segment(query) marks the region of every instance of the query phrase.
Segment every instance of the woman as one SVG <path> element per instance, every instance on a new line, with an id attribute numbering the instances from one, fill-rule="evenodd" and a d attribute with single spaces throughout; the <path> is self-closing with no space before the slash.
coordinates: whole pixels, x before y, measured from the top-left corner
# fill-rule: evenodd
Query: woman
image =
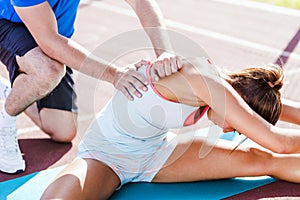
<path id="1" fill-rule="evenodd" d="M 283 74 L 280 68 L 276 66 L 260 67 L 247 69 L 239 73 L 229 73 L 221 78 L 214 65 L 207 58 L 200 58 L 193 61 L 184 63 L 180 71 L 168 77 L 151 84 L 148 91 L 143 94 L 143 98 L 133 101 L 129 101 L 118 92 L 98 115 L 96 119 L 89 128 L 80 146 L 78 157 L 68 166 L 64 169 L 44 193 L 42 199 L 60 198 L 65 199 L 107 199 L 117 189 L 127 182 L 145 181 L 150 182 L 183 182 L 236 177 L 268 175 L 292 182 L 300 182 L 300 154 L 294 154 L 300 152 L 300 133 L 296 130 L 279 128 L 274 126 L 280 116 L 282 106 L 279 89 L 282 85 Z M 211 150 L 206 156 L 199 158 L 200 147 L 205 143 L 201 138 L 176 135 L 170 133 L 168 129 L 179 128 L 195 124 L 206 112 L 210 120 L 222 127 L 225 132 L 235 130 L 243 134 L 262 146 L 258 148 L 252 148 L 240 147 L 233 151 L 235 145 L 221 140 L 214 145 L 210 146 Z M 284 120 L 298 122 L 297 118 L 287 112 L 295 110 L 293 106 L 283 106 Z M 142 67 L 138 70 L 149 78 L 152 65 Z M 290 154 L 285 155 L 279 153 Z M 284 170 L 280 169 L 284 166 Z"/>

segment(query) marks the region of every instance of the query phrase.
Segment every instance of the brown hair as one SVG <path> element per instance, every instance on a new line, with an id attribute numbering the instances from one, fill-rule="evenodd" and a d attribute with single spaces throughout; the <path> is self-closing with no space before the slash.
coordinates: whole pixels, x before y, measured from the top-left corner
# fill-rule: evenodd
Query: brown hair
<path id="1" fill-rule="evenodd" d="M 282 107 L 281 98 L 281 94 L 279 90 L 283 87 L 283 71 L 281 67 L 277 65 L 273 64 L 268 64 L 270 65 L 254 67 L 247 68 L 239 72 L 233 73 L 227 73 L 226 79 L 248 104 L 252 109 L 270 123 L 274 125 L 278 121 L 281 111 Z"/>

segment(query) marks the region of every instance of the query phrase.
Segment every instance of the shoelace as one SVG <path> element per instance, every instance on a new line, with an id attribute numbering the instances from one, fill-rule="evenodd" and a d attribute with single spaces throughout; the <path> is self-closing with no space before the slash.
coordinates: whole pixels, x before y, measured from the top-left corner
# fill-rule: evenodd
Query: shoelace
<path id="1" fill-rule="evenodd" d="M 1 152 L 14 153 L 18 153 L 19 149 L 18 141 L 17 139 L 17 135 L 12 133 L 16 132 L 12 129 L 14 128 L 2 128 L 0 132 L 0 150 Z"/>

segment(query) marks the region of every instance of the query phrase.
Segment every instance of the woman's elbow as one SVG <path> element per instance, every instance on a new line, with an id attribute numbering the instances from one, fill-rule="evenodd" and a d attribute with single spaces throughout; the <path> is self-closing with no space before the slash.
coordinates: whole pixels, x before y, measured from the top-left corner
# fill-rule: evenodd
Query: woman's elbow
<path id="1" fill-rule="evenodd" d="M 289 151 L 286 147 L 285 145 L 278 145 L 274 147 L 272 147 L 271 151 L 275 153 L 282 154 L 287 154 Z"/>
<path id="2" fill-rule="evenodd" d="M 287 140 L 285 141 L 279 141 L 276 146 L 275 144 L 270 150 L 274 152 L 274 153 L 283 154 L 287 154 L 296 153 L 296 151 L 292 143 Z"/>

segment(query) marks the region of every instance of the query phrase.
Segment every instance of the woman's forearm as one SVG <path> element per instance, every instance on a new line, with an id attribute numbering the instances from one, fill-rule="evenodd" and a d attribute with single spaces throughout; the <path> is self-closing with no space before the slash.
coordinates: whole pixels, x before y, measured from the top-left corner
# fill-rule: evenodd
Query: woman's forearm
<path id="1" fill-rule="evenodd" d="M 229 124 L 239 132 L 245 135 L 251 139 L 255 142 L 268 149 L 274 152 L 283 154 L 300 153 L 300 130 L 296 129 L 280 128 L 272 125 L 265 120 L 255 112 L 251 110 L 249 110 L 250 108 L 238 94 L 228 84 L 228 87 L 225 86 L 224 90 L 225 94 L 225 102 L 224 104 L 226 108 L 224 118 Z M 218 112 L 222 115 L 222 110 Z"/>
<path id="2" fill-rule="evenodd" d="M 300 103 L 298 102 L 293 101 L 285 99 L 282 99 L 283 106 L 281 115 L 280 116 L 280 120 L 292 123 L 299 125 L 300 125 Z"/>
<path id="3" fill-rule="evenodd" d="M 232 87 L 228 82 L 217 77 L 214 78 L 197 74 L 196 72 L 191 75 L 184 77 L 191 82 L 190 86 L 193 86 L 193 91 L 197 94 L 198 98 L 206 102 L 217 114 L 233 128 L 237 130 L 239 133 L 243 134 L 262 146 L 274 152 L 281 153 L 295 153 L 300 151 L 300 133 L 298 130 L 286 129 L 281 129 L 273 126 L 252 110 L 246 102 L 242 98 Z"/>

